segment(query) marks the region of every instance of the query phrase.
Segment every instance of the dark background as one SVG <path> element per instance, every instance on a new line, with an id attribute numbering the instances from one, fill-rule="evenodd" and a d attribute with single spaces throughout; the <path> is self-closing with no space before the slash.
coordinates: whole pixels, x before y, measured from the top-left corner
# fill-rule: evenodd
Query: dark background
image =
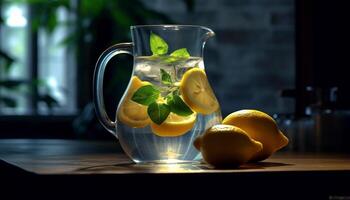
<path id="1" fill-rule="evenodd" d="M 223 116 L 240 109 L 259 109 L 275 117 L 281 128 L 292 141 L 286 149 L 292 151 L 349 151 L 348 138 L 349 102 L 347 73 L 348 61 L 349 32 L 346 27 L 348 16 L 346 1 L 286 0 L 225 0 L 213 1 L 205 0 L 163 1 L 159 0 L 143 1 L 136 0 L 122 1 L 99 1 L 98 5 L 94 0 L 66 1 L 23 1 L 28 5 L 29 17 L 35 24 L 29 24 L 30 62 L 25 67 L 31 68 L 31 74 L 34 79 L 37 72 L 37 56 L 39 36 L 37 26 L 41 27 L 48 32 L 55 30 L 57 24 L 44 19 L 51 19 L 58 8 L 69 10 L 74 23 L 68 25 L 75 28 L 67 43 L 74 51 L 73 56 L 75 63 L 72 69 L 76 74 L 75 84 L 70 86 L 76 88 L 76 113 L 67 115 L 41 114 L 35 111 L 40 102 L 52 103 L 55 99 L 42 98 L 35 86 L 29 96 L 34 111 L 23 115 L 13 114 L 0 115 L 0 138 L 50 138 L 115 139 L 101 127 L 95 116 L 92 103 L 92 75 L 98 56 L 108 47 L 115 43 L 130 41 L 129 26 L 140 24 L 193 24 L 206 26 L 214 30 L 216 36 L 214 40 L 210 40 L 205 50 L 205 65 L 209 80 L 220 102 Z M 132 69 L 132 56 L 119 56 L 110 63 L 105 75 L 105 99 L 109 115 L 113 120 L 117 103 L 124 91 Z M 8 2 L 0 0 L 0 5 Z"/>

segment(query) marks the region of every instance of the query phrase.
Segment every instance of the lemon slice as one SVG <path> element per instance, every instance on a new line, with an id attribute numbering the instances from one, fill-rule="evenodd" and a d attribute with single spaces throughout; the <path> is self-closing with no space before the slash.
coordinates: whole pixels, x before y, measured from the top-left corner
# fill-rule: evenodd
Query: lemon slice
<path id="1" fill-rule="evenodd" d="M 196 120 L 196 114 L 194 113 L 190 115 L 185 117 L 177 115 L 173 113 L 170 113 L 167 118 L 163 123 L 159 125 L 155 123 L 151 122 L 151 128 L 153 132 L 154 133 L 159 136 L 168 137 L 173 137 L 180 136 L 184 134 L 193 128 L 194 125 Z"/>
<path id="2" fill-rule="evenodd" d="M 210 114 L 219 109 L 219 104 L 210 86 L 205 73 L 203 69 L 195 68 L 187 71 L 183 76 L 180 86 L 180 90 L 184 100 L 191 108 L 193 110 L 199 113 L 204 114 Z"/>
<path id="3" fill-rule="evenodd" d="M 117 117 L 119 121 L 131 127 L 137 128 L 141 128 L 147 126 L 150 122 L 151 121 L 147 113 L 147 106 L 142 105 L 135 102 L 131 100 L 132 97 L 135 91 L 141 87 L 150 84 L 150 83 L 145 81 L 141 81 L 137 76 L 133 76 L 128 90 L 120 105 L 117 113 Z"/>

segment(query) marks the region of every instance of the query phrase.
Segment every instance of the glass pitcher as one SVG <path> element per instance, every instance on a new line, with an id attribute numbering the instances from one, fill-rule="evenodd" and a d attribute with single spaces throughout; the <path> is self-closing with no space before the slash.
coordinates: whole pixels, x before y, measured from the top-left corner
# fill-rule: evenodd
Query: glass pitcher
<path id="1" fill-rule="evenodd" d="M 93 90 L 95 107 L 98 119 L 107 130 L 117 137 L 125 153 L 136 163 L 144 162 L 167 163 L 192 162 L 201 158 L 199 151 L 195 149 L 193 143 L 196 137 L 202 134 L 210 127 L 221 122 L 222 118 L 219 104 L 211 88 L 204 70 L 203 52 L 206 41 L 214 35 L 213 31 L 206 27 L 190 25 L 140 25 L 131 27 L 132 43 L 122 43 L 112 46 L 102 53 L 96 64 Z M 108 61 L 114 56 L 123 53 L 133 55 L 134 59 L 133 72 L 127 88 L 119 103 L 116 113 L 116 118 L 114 122 L 109 119 L 104 108 L 103 87 L 103 75 Z"/>

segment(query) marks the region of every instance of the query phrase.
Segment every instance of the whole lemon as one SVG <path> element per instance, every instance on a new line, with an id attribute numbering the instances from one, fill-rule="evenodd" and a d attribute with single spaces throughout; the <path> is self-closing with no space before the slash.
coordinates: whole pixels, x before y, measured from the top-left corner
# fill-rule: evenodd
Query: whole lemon
<path id="1" fill-rule="evenodd" d="M 194 146 L 201 151 L 204 161 L 214 166 L 219 167 L 233 166 L 236 167 L 246 162 L 252 158 L 256 153 L 262 150 L 262 144 L 250 138 L 245 131 L 237 127 L 229 125 L 215 125 L 208 129 L 202 136 L 197 138 L 194 142 Z"/>
<path id="2" fill-rule="evenodd" d="M 262 143 L 263 149 L 252 157 L 250 161 L 259 161 L 263 160 L 267 158 L 275 152 L 280 149 L 287 145 L 289 141 L 287 137 L 283 135 L 283 134 L 279 129 L 274 119 L 267 114 L 263 112 L 256 110 L 241 110 L 232 113 L 225 118 L 222 123 L 224 124 L 236 126 L 243 130 L 253 139 Z"/>

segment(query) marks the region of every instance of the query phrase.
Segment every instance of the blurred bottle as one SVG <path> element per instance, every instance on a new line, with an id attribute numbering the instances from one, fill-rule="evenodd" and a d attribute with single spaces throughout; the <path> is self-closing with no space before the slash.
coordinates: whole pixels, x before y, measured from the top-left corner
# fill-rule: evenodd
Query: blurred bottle
<path id="1" fill-rule="evenodd" d="M 313 100 L 305 109 L 305 116 L 297 119 L 292 114 L 275 114 L 274 116 L 280 128 L 287 136 L 290 140 L 290 143 L 286 149 L 287 151 L 304 152 L 350 153 L 350 111 L 342 106 L 339 106 L 338 99 L 338 94 L 339 90 L 338 87 L 323 87 L 315 88 L 310 86 L 305 89 L 313 96 Z"/>

